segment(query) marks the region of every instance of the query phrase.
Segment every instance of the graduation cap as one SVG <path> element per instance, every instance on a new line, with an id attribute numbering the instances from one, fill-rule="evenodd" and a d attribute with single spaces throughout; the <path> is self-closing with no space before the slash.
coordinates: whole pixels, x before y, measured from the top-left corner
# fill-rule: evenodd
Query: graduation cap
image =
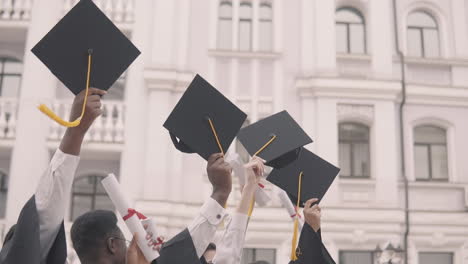
<path id="1" fill-rule="evenodd" d="M 197 74 L 165 122 L 163 126 L 167 129 L 176 148 L 185 153 L 197 153 L 206 160 L 212 153 L 225 153 L 237 134 L 245 120 L 247 115 L 238 108 L 210 84 L 199 75 Z"/>
<path id="2" fill-rule="evenodd" d="M 32 51 L 49 69 L 75 96 L 86 88 L 86 92 L 90 86 L 104 90 L 108 90 L 113 84 L 139 55 L 141 53 L 98 7 L 90 0 L 81 0 L 33 47 Z M 40 110 L 60 124 L 69 127 L 78 126 L 83 115 L 86 104 L 85 100 L 81 117 L 72 122 L 66 122 L 56 115 L 44 105 L 39 106 Z"/>
<path id="3" fill-rule="evenodd" d="M 293 203 L 296 204 L 298 200 L 298 193 L 300 193 L 299 205 L 301 208 L 306 200 L 313 198 L 317 198 L 321 200 L 333 182 L 340 170 L 340 169 L 306 149 L 301 147 L 300 155 L 295 161 L 280 169 L 274 169 L 266 179 L 276 185 L 287 193 Z M 299 191 L 299 181 L 301 187 Z"/>
<path id="4" fill-rule="evenodd" d="M 340 169 L 329 163 L 313 153 L 302 147 L 298 158 L 295 161 L 280 169 L 274 169 L 267 178 L 267 180 L 276 185 L 287 193 L 293 204 L 296 204 L 296 211 L 299 207 L 303 207 L 304 202 L 312 198 L 317 198 L 321 200 L 333 182 L 340 170 Z M 295 250 L 296 246 L 299 221 L 297 214 L 296 215 L 294 225 L 294 231 L 292 245 L 291 259 L 296 260 L 297 258 Z"/>
<path id="5" fill-rule="evenodd" d="M 259 121 L 242 129 L 239 133 L 237 137 L 251 156 L 258 156 L 266 160 L 266 165 L 276 168 L 281 168 L 295 160 L 298 157 L 301 147 L 312 142 L 312 140 L 289 114 L 287 111 L 282 111 Z"/>

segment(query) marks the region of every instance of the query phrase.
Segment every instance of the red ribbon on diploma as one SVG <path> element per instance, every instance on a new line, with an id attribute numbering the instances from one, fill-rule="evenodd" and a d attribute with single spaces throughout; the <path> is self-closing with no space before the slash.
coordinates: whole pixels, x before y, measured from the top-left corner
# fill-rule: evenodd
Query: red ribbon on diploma
<path id="1" fill-rule="evenodd" d="M 123 220 L 125 221 L 132 217 L 132 216 L 136 214 L 140 220 L 143 220 L 147 218 L 146 216 L 132 208 L 129 208 L 128 210 L 128 214 L 124 216 L 123 215 Z"/>
<path id="2" fill-rule="evenodd" d="M 263 189 L 265 186 L 263 184 L 259 183 L 258 182 L 258 186 Z"/>

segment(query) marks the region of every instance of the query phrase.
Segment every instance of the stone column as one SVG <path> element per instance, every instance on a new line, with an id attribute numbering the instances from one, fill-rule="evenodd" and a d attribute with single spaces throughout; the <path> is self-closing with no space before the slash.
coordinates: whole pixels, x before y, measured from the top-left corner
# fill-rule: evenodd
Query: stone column
<path id="1" fill-rule="evenodd" d="M 35 192 L 39 179 L 49 163 L 50 157 L 47 145 L 47 139 L 49 131 L 49 127 L 52 121 L 43 115 L 36 107 L 41 102 L 48 103 L 54 97 L 57 81 L 44 64 L 37 59 L 30 51 L 33 46 L 51 29 L 61 16 L 64 2 L 60 0 L 36 0 L 33 5 L 26 43 L 26 47 L 24 59 L 24 66 L 19 101 L 18 116 L 15 141 L 12 154 L 9 188 L 7 203 L 6 217 L 9 221 L 16 222 L 18 215 L 24 204 L 31 196 Z"/>

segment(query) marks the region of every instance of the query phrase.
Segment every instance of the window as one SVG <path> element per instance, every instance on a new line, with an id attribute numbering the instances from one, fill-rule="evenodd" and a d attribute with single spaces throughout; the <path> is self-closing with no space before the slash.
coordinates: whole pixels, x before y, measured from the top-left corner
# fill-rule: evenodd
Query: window
<path id="1" fill-rule="evenodd" d="M 22 71 L 23 64 L 18 60 L 11 58 L 0 58 L 0 95 L 8 97 L 17 97 L 20 88 Z"/>
<path id="2" fill-rule="evenodd" d="M 414 128 L 414 149 L 415 171 L 415 176 L 416 180 L 437 180 L 448 181 L 448 166 L 446 132 L 444 129 L 435 126 L 427 125 L 424 125 Z"/>
<path id="3" fill-rule="evenodd" d="M 337 52 L 342 53 L 349 53 L 362 54 L 366 53 L 366 43 L 365 22 L 364 18 L 360 12 L 356 9 L 351 7 L 346 7 L 336 10 L 336 46 Z"/>
<path id="4" fill-rule="evenodd" d="M 101 209 L 114 210 L 114 206 L 108 196 L 101 183 L 101 180 L 106 176 L 90 175 L 88 176 L 80 177 L 76 179 L 73 185 L 71 204 L 71 214 L 70 216 L 72 221 L 82 214 L 87 212 L 91 210 Z"/>
<path id="5" fill-rule="evenodd" d="M 436 20 L 432 16 L 425 12 L 418 11 L 412 13 L 408 16 L 407 35 L 407 41 L 408 55 L 416 57 L 438 57 L 440 54 L 440 45 L 438 26 Z"/>
<path id="6" fill-rule="evenodd" d="M 244 250 L 243 248 L 243 253 L 241 263 L 244 264 L 249 264 L 253 263 L 257 261 L 262 261 L 266 264 L 275 264 L 276 262 L 276 250 L 274 249 L 263 249 L 249 248 L 245 248 Z"/>
<path id="7" fill-rule="evenodd" d="M 370 166 L 369 133 L 370 135 L 369 128 L 365 125 L 354 123 L 341 123 L 339 126 L 339 162 L 341 170 L 340 175 L 343 177 L 354 177 L 365 178 L 370 177 Z"/>
<path id="8" fill-rule="evenodd" d="M 263 2 L 260 4 L 259 17 L 259 49 L 263 51 L 270 51 L 272 50 L 273 20 L 272 5 L 268 2 Z"/>
<path id="9" fill-rule="evenodd" d="M 340 264 L 374 264 L 374 253 L 371 251 L 340 251 L 339 256 L 339 258 Z"/>
<path id="10" fill-rule="evenodd" d="M 4 171 L 0 169 L 0 219 L 5 217 L 6 207 L 7 198 L 8 188 L 8 174 Z"/>
<path id="11" fill-rule="evenodd" d="M 241 2 L 239 10 L 239 50 L 244 51 L 250 51 L 252 48 L 252 6 L 250 2 Z"/>
<path id="12" fill-rule="evenodd" d="M 419 263 L 428 264 L 453 264 L 453 253 L 446 253 L 440 252 L 435 253 L 431 252 L 420 252 L 419 255 Z"/>
<path id="13" fill-rule="evenodd" d="M 231 1 L 221 1 L 219 6 L 218 37 L 218 48 L 227 50 L 232 48 L 232 5 Z"/>

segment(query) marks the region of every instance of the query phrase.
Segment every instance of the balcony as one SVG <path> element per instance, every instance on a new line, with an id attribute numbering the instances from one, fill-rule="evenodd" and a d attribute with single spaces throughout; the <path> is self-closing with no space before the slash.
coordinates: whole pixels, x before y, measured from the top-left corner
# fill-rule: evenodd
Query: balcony
<path id="1" fill-rule="evenodd" d="M 103 100 L 102 103 L 103 115 L 96 120 L 86 135 L 85 141 L 87 142 L 113 144 L 122 144 L 124 141 L 124 113 L 125 109 L 123 101 L 111 100 Z M 12 144 L 15 137 L 17 119 L 17 115 L 16 115 L 18 107 L 17 99 L 11 98 L 0 98 L 0 140 Z M 68 117 L 70 112 L 71 104 L 71 100 L 56 100 L 48 105 L 57 114 L 62 117 Z M 65 131 L 65 128 L 51 121 L 50 130 L 48 140 L 52 142 L 59 141 L 62 137 Z"/>
<path id="2" fill-rule="evenodd" d="M 133 22 L 134 18 L 134 0 L 94 0 L 94 3 L 111 19 L 116 23 L 121 24 L 129 24 Z M 31 10 L 34 0 L 0 0 L 0 20 L 5 21 L 29 21 L 31 16 Z M 64 14 L 70 10 L 79 0 L 63 0 L 63 12 Z"/>

